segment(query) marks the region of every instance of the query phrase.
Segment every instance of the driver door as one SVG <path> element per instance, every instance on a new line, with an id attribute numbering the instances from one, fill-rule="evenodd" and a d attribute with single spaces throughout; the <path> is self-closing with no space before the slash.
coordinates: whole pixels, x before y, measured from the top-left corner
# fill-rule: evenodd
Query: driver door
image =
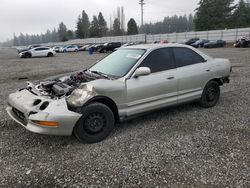
<path id="1" fill-rule="evenodd" d="M 178 82 L 176 78 L 177 71 L 173 60 L 171 50 L 168 48 L 162 48 L 153 51 L 146 57 L 139 67 L 147 67 L 151 69 L 151 74 L 144 76 L 137 77 L 132 77 L 126 81 L 127 93 L 127 116 L 135 115 L 141 113 L 153 110 L 172 105 L 177 103 L 178 87 Z"/>

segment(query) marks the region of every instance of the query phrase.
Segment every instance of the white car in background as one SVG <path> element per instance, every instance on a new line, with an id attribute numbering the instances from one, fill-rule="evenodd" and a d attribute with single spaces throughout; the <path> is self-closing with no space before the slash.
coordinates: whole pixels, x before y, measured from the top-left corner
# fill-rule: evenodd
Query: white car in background
<path id="1" fill-rule="evenodd" d="M 69 45 L 64 47 L 59 51 L 64 52 L 78 52 L 79 50 L 78 46 L 74 45 Z"/>
<path id="2" fill-rule="evenodd" d="M 21 58 L 25 58 L 38 57 L 51 57 L 55 55 L 56 53 L 52 48 L 46 47 L 37 47 L 26 51 L 20 52 L 19 55 Z"/>

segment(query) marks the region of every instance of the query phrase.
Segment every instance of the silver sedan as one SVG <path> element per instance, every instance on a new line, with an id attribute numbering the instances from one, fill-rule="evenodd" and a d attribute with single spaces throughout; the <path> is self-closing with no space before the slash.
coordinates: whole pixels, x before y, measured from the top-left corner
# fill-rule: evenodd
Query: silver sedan
<path id="1" fill-rule="evenodd" d="M 152 44 L 148 45 L 140 45 L 121 48 L 103 59 L 88 69 L 66 75 L 54 77 L 36 84 L 29 83 L 27 87 L 9 95 L 7 111 L 10 117 L 27 129 L 36 133 L 55 135 L 69 135 L 73 134 L 81 141 L 90 143 L 100 141 L 106 138 L 113 129 L 115 124 L 155 110 L 183 103 L 197 101 L 201 106 L 206 108 L 215 106 L 219 100 L 220 94 L 220 87 L 225 83 L 229 83 L 229 77 L 232 69 L 229 60 L 225 59 L 215 59 L 189 46 L 178 44 Z"/>

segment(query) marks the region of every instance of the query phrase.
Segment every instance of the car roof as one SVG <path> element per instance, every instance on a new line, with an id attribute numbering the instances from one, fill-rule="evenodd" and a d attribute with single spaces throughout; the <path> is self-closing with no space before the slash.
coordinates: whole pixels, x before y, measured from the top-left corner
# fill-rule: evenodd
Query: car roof
<path id="1" fill-rule="evenodd" d="M 125 47 L 123 48 L 132 49 L 139 49 L 152 50 L 160 48 L 169 47 L 188 47 L 189 49 L 189 46 L 187 45 L 176 43 L 169 43 L 167 44 L 142 44 L 136 45 Z"/>
<path id="2" fill-rule="evenodd" d="M 42 46 L 38 47 L 36 47 L 31 50 L 33 50 L 37 49 L 44 48 L 50 49 L 50 47 Z"/>
<path id="3" fill-rule="evenodd" d="M 213 58 L 203 52 L 196 49 L 191 46 L 183 44 L 175 43 L 169 43 L 167 44 L 144 44 L 136 45 L 132 46 L 122 47 L 122 49 L 142 49 L 151 51 L 162 48 L 171 47 L 182 47 L 190 49 L 194 51 L 200 55 L 205 59 L 208 60 L 208 59 L 212 59 Z"/>

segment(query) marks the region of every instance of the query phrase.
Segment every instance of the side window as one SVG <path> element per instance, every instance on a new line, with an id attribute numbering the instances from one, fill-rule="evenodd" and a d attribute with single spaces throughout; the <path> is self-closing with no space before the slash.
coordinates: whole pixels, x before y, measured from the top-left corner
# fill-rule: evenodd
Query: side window
<path id="1" fill-rule="evenodd" d="M 173 50 L 177 67 L 182 67 L 186 66 L 200 63 L 205 61 L 200 55 L 188 48 L 184 48 L 180 47 L 181 48 L 173 48 Z"/>
<path id="2" fill-rule="evenodd" d="M 39 48 L 39 51 L 47 50 L 47 48 Z"/>
<path id="3" fill-rule="evenodd" d="M 155 50 L 148 55 L 141 64 L 140 67 L 148 67 L 150 68 L 152 73 L 160 72 L 163 71 L 173 69 L 175 68 L 175 65 L 172 59 L 171 52 L 172 51 L 168 48 L 161 48 L 163 49 L 159 49 Z"/>

